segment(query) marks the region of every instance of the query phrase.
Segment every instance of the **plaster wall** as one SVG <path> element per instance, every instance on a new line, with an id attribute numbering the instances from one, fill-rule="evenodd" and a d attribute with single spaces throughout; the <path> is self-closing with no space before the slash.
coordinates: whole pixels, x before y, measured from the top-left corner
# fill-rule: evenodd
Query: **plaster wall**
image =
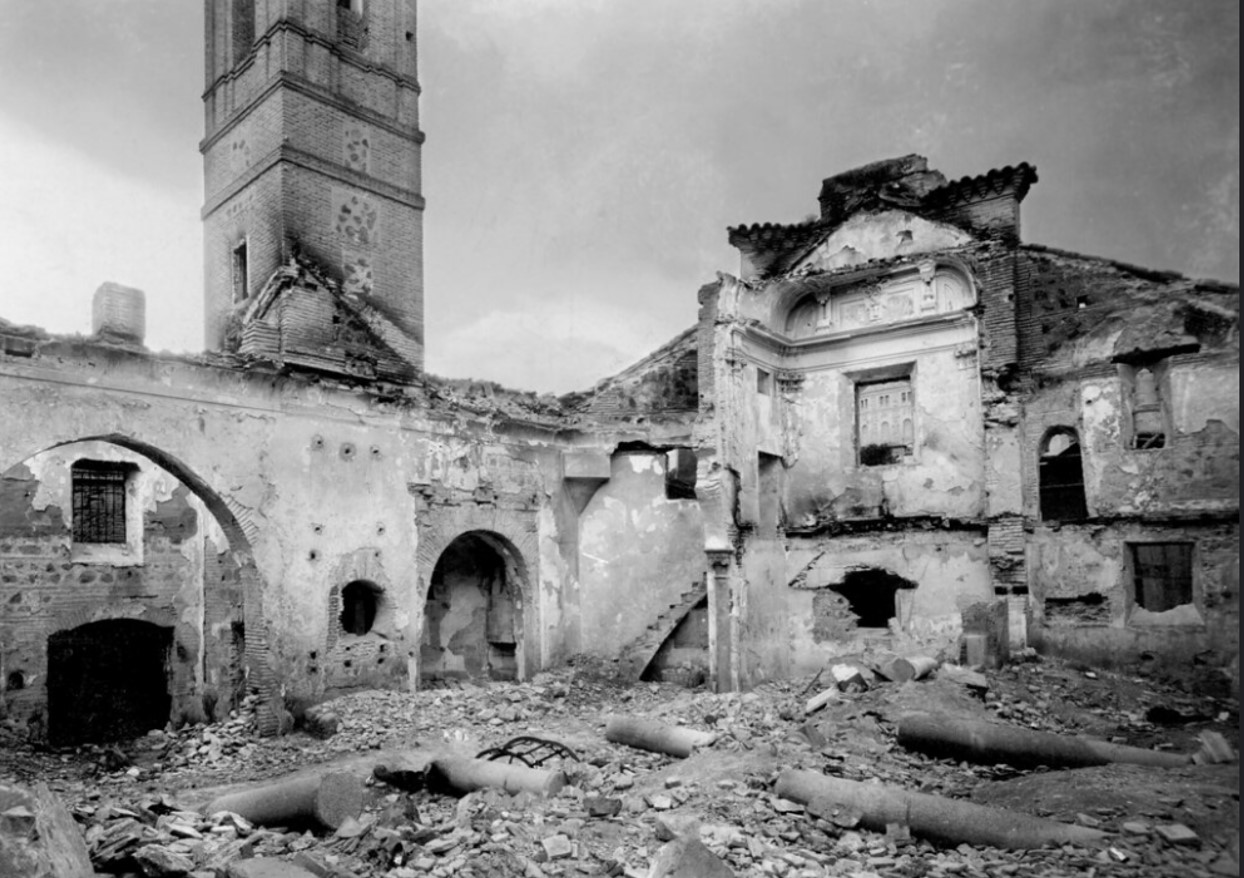
<path id="1" fill-rule="evenodd" d="M 644 632 L 647 625 L 704 577 L 706 570 L 702 516 L 697 500 L 665 498 L 665 455 L 654 451 L 616 452 L 612 458 L 611 479 L 594 494 L 581 515 L 579 546 L 579 610 L 584 651 L 595 655 L 615 657 L 621 648 Z"/>
<path id="2" fill-rule="evenodd" d="M 750 681 L 814 672 L 824 666 L 827 658 L 856 651 L 869 643 L 883 642 L 887 648 L 913 647 L 956 654 L 963 609 L 993 599 L 984 534 L 970 531 L 910 531 L 878 532 L 855 536 L 788 538 L 784 547 L 776 541 L 750 542 L 742 566 L 748 594 L 743 635 Z M 817 596 L 840 584 L 851 570 L 883 570 L 914 583 L 916 588 L 898 590 L 894 621 L 889 632 L 859 628 L 846 600 L 817 600 Z"/>
<path id="3" fill-rule="evenodd" d="M 1090 516 L 1120 516 L 1227 513 L 1238 509 L 1239 463 L 1238 409 L 1238 358 L 1173 357 L 1170 362 L 1163 388 L 1168 394 L 1168 434 L 1164 448 L 1148 450 L 1133 448 L 1127 387 L 1114 364 L 1094 370 L 1092 374 L 1051 384 L 1035 393 L 1025 406 L 1025 436 L 1024 473 L 1027 486 L 1024 513 L 1031 518 L 1039 518 L 1038 464 L 1041 441 L 1052 426 L 1073 426 L 1080 436 L 1087 505 Z"/>
<path id="4" fill-rule="evenodd" d="M 871 356 L 868 345 L 861 345 L 840 368 L 809 372 L 792 399 L 787 505 L 790 525 L 804 528 L 825 521 L 857 518 L 931 516 L 973 519 L 983 515 L 985 475 L 984 434 L 975 357 L 944 343 L 926 351 L 919 348 L 901 358 L 891 354 Z M 856 431 L 856 385 L 862 380 L 889 373 L 909 375 L 914 396 L 914 444 L 912 454 L 899 463 L 879 466 L 859 465 Z"/>
<path id="5" fill-rule="evenodd" d="M 255 658 L 288 698 L 315 700 L 334 687 L 356 685 L 360 666 L 383 685 L 414 685 L 427 586 L 440 549 L 465 530 L 483 529 L 501 534 L 513 544 L 531 583 L 541 583 L 524 613 L 525 671 L 531 674 L 549 651 L 540 642 L 541 599 L 557 605 L 556 579 L 542 578 L 540 541 L 558 546 L 557 525 L 548 515 L 540 537 L 540 508 L 557 488 L 558 452 L 538 429 L 498 430 L 466 413 L 426 402 L 381 399 L 372 394 L 260 372 L 244 372 L 193 361 L 59 341 L 33 358 L 0 358 L 0 406 L 27 416 L 0 422 L 0 467 L 6 468 L 58 444 L 88 437 L 110 437 L 161 461 L 231 522 L 242 542 L 230 546 L 239 566 L 253 564 L 253 585 L 231 582 L 234 597 L 222 597 L 217 610 L 253 600 L 245 620 L 245 640 L 266 645 Z M 383 632 L 344 651 L 331 593 L 353 579 L 367 579 L 382 589 L 390 611 Z M 424 529 L 421 484 L 451 491 L 454 514 L 438 514 L 436 527 Z M 241 635 L 224 617 L 214 623 L 218 636 L 231 639 Z"/>
<path id="6" fill-rule="evenodd" d="M 0 667 L 5 706 L 12 719 L 38 737 L 46 724 L 48 637 L 89 623 L 112 619 L 134 619 L 172 630 L 173 637 L 168 674 L 173 720 L 202 721 L 219 703 L 227 710 L 237 683 L 237 657 L 231 648 L 231 623 L 241 620 L 236 603 L 229 600 L 237 567 L 228 556 L 228 541 L 204 506 L 173 475 L 135 453 L 104 442 L 78 442 L 37 453 L 0 476 Z M 71 529 L 71 465 L 81 459 L 129 464 L 134 467 L 125 488 L 129 538 L 126 544 L 74 544 Z M 208 596 L 217 588 L 226 594 Z"/>
<path id="7" fill-rule="evenodd" d="M 1238 654 L 1239 598 L 1239 532 L 1233 524 L 1149 524 L 1132 521 L 1101 525 L 1090 524 L 1035 528 L 1027 546 L 1035 642 L 1096 662 L 1118 665 L 1136 661 L 1145 652 L 1160 654 L 1167 661 L 1185 661 L 1201 651 L 1212 650 L 1227 661 Z M 1193 545 L 1193 601 L 1158 614 L 1136 606 L 1129 544 L 1150 542 L 1183 542 Z"/>

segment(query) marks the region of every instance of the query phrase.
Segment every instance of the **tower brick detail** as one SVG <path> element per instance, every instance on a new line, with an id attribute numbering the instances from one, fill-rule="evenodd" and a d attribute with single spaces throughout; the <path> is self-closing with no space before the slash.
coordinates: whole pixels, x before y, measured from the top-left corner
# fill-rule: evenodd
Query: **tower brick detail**
<path id="1" fill-rule="evenodd" d="M 412 339 L 420 352 L 417 365 L 422 366 L 423 326 L 421 147 L 424 137 L 419 128 L 415 0 L 355 0 L 350 4 L 316 0 L 282 3 L 259 0 L 209 0 L 207 6 L 204 165 L 204 224 L 206 344 L 210 350 L 236 347 L 238 315 L 279 267 L 295 254 L 318 265 L 345 293 L 358 296 L 389 319 Z"/>

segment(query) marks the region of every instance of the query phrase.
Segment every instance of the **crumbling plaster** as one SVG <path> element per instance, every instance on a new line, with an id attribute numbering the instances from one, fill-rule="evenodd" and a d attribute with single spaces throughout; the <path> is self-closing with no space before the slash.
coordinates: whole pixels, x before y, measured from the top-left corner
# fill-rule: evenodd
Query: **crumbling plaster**
<path id="1" fill-rule="evenodd" d="M 447 403 L 389 396 L 262 371 L 245 372 L 200 360 L 160 356 L 69 340 L 50 342 L 37 356 L 0 360 L 0 396 L 6 410 L 25 411 L 30 417 L 0 423 L 0 446 L 6 467 L 64 442 L 101 435 L 153 453 L 195 479 L 194 490 L 225 515 L 237 538 L 229 551 L 254 564 L 246 638 L 269 647 L 254 656 L 288 696 L 315 698 L 340 675 L 332 651 L 326 651 L 326 632 L 339 621 L 330 617 L 329 592 L 345 584 L 342 564 L 363 552 L 375 568 L 368 577 L 383 588 L 394 609 L 389 635 L 405 680 L 417 679 L 415 647 L 422 625 L 425 587 L 436 558 L 422 559 L 417 486 L 435 484 L 455 495 L 454 502 L 483 506 L 489 527 L 514 535 L 532 579 L 543 584 L 531 601 L 561 601 L 556 573 L 541 574 L 540 539 L 558 547 L 557 522 L 537 512 L 561 480 L 560 450 L 540 426 L 505 426 Z M 542 626 L 524 632 L 530 642 L 527 674 L 561 647 L 541 643 Z M 475 518 L 459 522 L 465 530 L 479 523 Z M 527 615 L 539 626 L 539 607 Z"/>
<path id="2" fill-rule="evenodd" d="M 1164 655 L 1173 660 L 1189 659 L 1196 653 L 1212 649 L 1227 657 L 1238 650 L 1239 600 L 1239 536 L 1232 524 L 1147 524 L 1137 520 L 1106 524 L 1072 524 L 1034 528 L 1027 549 L 1033 599 L 1034 641 L 1110 665 L 1134 662 L 1147 652 Z M 1162 542 L 1193 542 L 1193 602 L 1157 614 L 1135 606 L 1128 558 L 1129 543 Z M 1100 595 L 1100 612 L 1079 609 L 1085 597 L 1094 602 Z"/>
<path id="3" fill-rule="evenodd" d="M 666 457 L 663 453 L 648 451 L 619 451 L 612 456 L 612 478 L 596 492 L 580 517 L 579 602 L 583 650 L 599 656 L 615 657 L 624 646 L 641 635 L 658 614 L 704 578 L 706 571 L 703 516 L 696 500 L 665 498 Z"/>
<path id="4" fill-rule="evenodd" d="M 106 442 L 88 441 L 60 445 L 29 457 L 0 476 L 5 512 L 0 518 L 0 641 L 0 666 L 8 709 L 26 725 L 42 726 L 44 705 L 39 695 L 47 674 L 47 637 L 85 624 L 112 619 L 134 619 L 173 629 L 173 653 L 169 668 L 174 718 L 203 719 L 222 682 L 222 668 L 211 662 L 223 654 L 216 644 L 221 635 L 218 605 L 208 611 L 208 557 L 226 554 L 229 541 L 203 505 L 176 477 L 140 455 Z M 71 540 L 71 466 L 80 459 L 130 464 L 134 470 L 126 485 L 129 542 L 124 545 L 94 545 L 89 553 Z M 9 674 L 18 674 L 25 683 L 14 691 Z M 218 560 L 211 570 L 222 570 Z"/>

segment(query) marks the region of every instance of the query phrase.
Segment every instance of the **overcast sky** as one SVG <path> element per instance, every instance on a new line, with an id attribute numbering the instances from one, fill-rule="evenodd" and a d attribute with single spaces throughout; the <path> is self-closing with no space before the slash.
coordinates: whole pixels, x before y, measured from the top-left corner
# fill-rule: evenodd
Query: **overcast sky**
<path id="1" fill-rule="evenodd" d="M 738 266 L 725 227 L 758 221 L 797 222 L 814 213 L 821 178 L 871 161 L 918 151 L 952 179 L 1027 160 L 1041 176 L 1023 206 L 1025 240 L 1190 274 L 1239 282 L 1239 7 L 1231 0 L 422 0 L 419 42 L 423 94 L 427 367 L 440 375 L 487 378 L 538 391 L 578 390 L 623 367 L 695 322 L 697 287 Z M 0 194 L 0 317 L 61 332 L 89 332 L 91 295 L 107 279 L 147 291 L 148 345 L 194 351 L 202 346 L 201 179 L 202 8 L 198 0 L 0 0 Z"/>

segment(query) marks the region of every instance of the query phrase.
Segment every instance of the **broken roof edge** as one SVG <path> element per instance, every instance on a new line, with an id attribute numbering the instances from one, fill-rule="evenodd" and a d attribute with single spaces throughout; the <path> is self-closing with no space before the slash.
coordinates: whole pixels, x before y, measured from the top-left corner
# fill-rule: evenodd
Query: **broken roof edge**
<path id="1" fill-rule="evenodd" d="M 265 318 L 273 305 L 287 290 L 308 279 L 333 296 L 356 317 L 363 322 L 381 344 L 416 374 L 421 373 L 422 343 L 411 336 L 371 302 L 358 294 L 345 291 L 313 261 L 298 253 L 293 253 L 287 261 L 275 269 L 259 292 L 237 308 L 242 325 Z"/>
<path id="2" fill-rule="evenodd" d="M 923 206 L 943 206 L 1002 194 L 1010 186 L 1014 186 L 1016 201 L 1022 201 L 1030 189 L 1039 179 L 1035 165 L 1022 161 L 1017 164 L 994 168 L 982 174 L 962 177 L 929 189 L 918 196 L 919 203 L 906 208 L 915 213 Z M 830 218 L 823 215 L 797 223 L 753 223 L 727 227 L 729 244 L 736 246 L 754 236 L 814 232 L 835 227 L 845 221 L 853 212 L 845 217 Z M 819 200 L 823 201 L 835 181 L 848 181 L 901 165 L 912 173 L 931 178 L 942 176 L 935 170 L 928 170 L 926 158 L 914 153 L 899 158 L 882 160 L 851 169 L 824 179 Z M 888 207 L 902 207 L 896 203 Z"/>
<path id="3" fill-rule="evenodd" d="M 1036 243 L 1021 243 L 1018 248 L 1023 251 L 1048 254 L 1072 260 L 1085 261 L 1107 266 L 1141 279 L 1155 283 L 1175 283 L 1182 282 L 1199 289 L 1230 294 L 1239 294 L 1239 284 L 1211 278 L 1200 278 L 1192 277 L 1176 271 L 1150 268 L 1107 257 L 1073 251 Z"/>

